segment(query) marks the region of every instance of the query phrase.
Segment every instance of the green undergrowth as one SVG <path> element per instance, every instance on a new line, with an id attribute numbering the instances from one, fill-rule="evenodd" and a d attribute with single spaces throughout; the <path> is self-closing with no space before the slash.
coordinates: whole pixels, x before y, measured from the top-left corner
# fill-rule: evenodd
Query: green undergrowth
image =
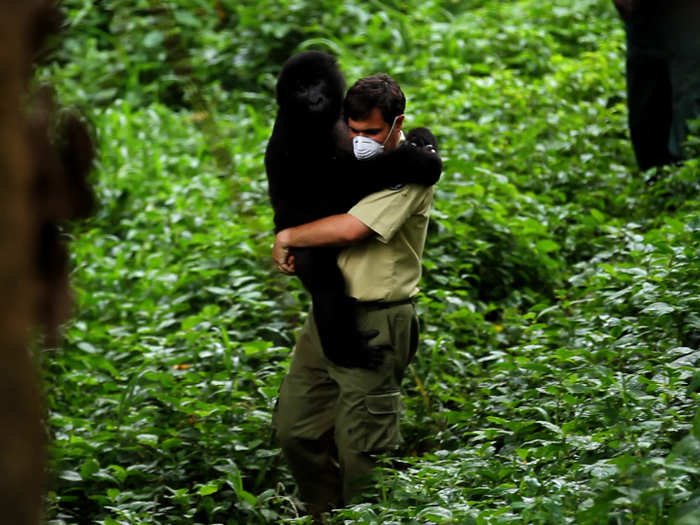
<path id="1" fill-rule="evenodd" d="M 50 524 L 310 523 L 299 507 L 293 482 L 270 431 L 271 411 L 309 300 L 296 280 L 275 273 L 270 260 L 272 220 L 262 157 L 274 118 L 273 82 L 282 62 L 295 51 L 312 48 L 337 53 L 348 80 L 386 70 L 398 78 L 409 100 L 406 126 L 427 125 L 438 135 L 446 168 L 436 190 L 418 306 L 423 326 L 420 351 L 407 373 L 402 447 L 380 471 L 376 496 L 367 503 L 332 513 L 333 523 L 558 524 L 699 523 L 700 420 L 697 414 L 700 349 L 700 167 L 697 161 L 639 174 L 627 139 L 624 76 L 624 32 L 611 4 L 604 0 L 540 2 L 482 0 L 337 4 L 326 1 L 212 1 L 66 0 L 67 24 L 61 43 L 36 75 L 53 83 L 63 101 L 81 107 L 92 121 L 100 153 L 94 178 L 100 206 L 94 218 L 65 230 L 71 240 L 76 309 L 62 345 L 42 352 L 52 477 L 46 508 Z M 700 152 L 698 140 L 690 141 L 690 157 Z"/>

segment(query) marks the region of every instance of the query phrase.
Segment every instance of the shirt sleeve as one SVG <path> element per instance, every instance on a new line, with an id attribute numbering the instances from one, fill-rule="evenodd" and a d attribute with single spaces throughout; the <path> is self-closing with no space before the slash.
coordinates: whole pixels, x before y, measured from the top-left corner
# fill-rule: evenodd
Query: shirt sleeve
<path id="1" fill-rule="evenodd" d="M 407 220 L 412 215 L 422 208 L 428 188 L 419 185 L 411 184 L 395 189 L 383 190 L 366 196 L 347 212 L 357 218 L 376 233 L 380 241 L 387 243 Z"/>

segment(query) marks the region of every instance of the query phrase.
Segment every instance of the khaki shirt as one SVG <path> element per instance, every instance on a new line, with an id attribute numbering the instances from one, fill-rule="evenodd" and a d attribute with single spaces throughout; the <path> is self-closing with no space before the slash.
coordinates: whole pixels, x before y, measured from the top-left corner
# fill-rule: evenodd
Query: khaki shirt
<path id="1" fill-rule="evenodd" d="M 338 258 L 338 264 L 345 278 L 347 294 L 361 301 L 398 301 L 414 296 L 418 291 L 417 285 L 421 276 L 421 263 L 433 193 L 433 188 L 410 184 L 396 189 L 383 190 L 367 196 L 360 201 L 348 212 L 374 231 L 375 235 L 342 250 Z"/>

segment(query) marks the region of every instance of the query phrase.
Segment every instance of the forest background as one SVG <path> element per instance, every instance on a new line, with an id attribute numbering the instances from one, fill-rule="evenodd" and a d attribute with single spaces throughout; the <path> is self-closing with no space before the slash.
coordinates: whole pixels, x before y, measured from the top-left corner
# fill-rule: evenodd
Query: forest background
<path id="1" fill-rule="evenodd" d="M 407 127 L 428 125 L 439 137 L 446 168 L 436 190 L 418 308 L 424 325 L 421 346 L 405 382 L 404 444 L 383 469 L 375 501 L 334 512 L 335 523 L 617 523 L 700 524 L 700 417 L 697 411 L 700 350 L 700 167 L 697 160 L 646 174 L 636 170 L 626 127 L 623 27 L 609 0 L 440 0 L 337 3 L 329 0 L 65 0 L 66 25 L 35 76 L 54 85 L 63 104 L 80 108 L 93 124 L 98 153 L 94 179 L 100 205 L 94 218 L 70 228 L 76 308 L 60 346 L 41 351 L 51 449 L 48 521 L 55 524 L 309 523 L 298 510 L 293 483 L 270 432 L 271 410 L 309 300 L 296 280 L 276 273 L 271 265 L 272 219 L 262 157 L 275 115 L 274 84 L 282 63 L 297 50 L 320 49 L 337 55 L 348 80 L 387 71 L 399 81 L 408 97 Z M 690 138 L 689 157 L 698 157 L 700 141 Z"/>

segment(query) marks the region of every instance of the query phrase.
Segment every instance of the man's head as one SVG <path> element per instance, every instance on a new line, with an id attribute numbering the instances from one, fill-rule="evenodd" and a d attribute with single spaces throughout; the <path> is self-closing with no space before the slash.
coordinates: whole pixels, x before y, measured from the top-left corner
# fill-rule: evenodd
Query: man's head
<path id="1" fill-rule="evenodd" d="M 398 84 L 393 78 L 385 74 L 378 74 L 358 80 L 348 91 L 344 100 L 344 117 L 350 129 L 351 138 L 365 137 L 383 145 L 385 150 L 390 150 L 398 144 L 400 133 L 404 118 L 404 111 L 406 102 L 405 97 Z"/>

